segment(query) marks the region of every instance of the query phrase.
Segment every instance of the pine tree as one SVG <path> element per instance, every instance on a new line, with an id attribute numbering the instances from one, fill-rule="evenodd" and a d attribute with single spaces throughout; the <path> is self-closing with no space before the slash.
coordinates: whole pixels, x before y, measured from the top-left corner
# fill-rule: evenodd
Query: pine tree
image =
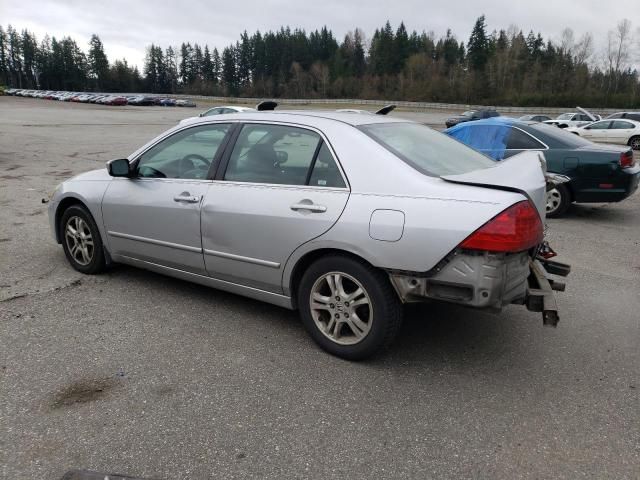
<path id="1" fill-rule="evenodd" d="M 95 83 L 95 88 L 100 91 L 104 91 L 110 73 L 109 68 L 109 63 L 102 43 L 99 37 L 95 33 L 91 37 L 89 44 L 89 50 L 87 58 L 88 64 L 89 74 Z"/>
<path id="2" fill-rule="evenodd" d="M 482 71 L 487 63 L 489 55 L 489 42 L 486 33 L 485 16 L 483 15 L 477 19 L 471 34 L 467 47 L 467 57 L 472 68 L 478 71 Z"/>
<path id="3" fill-rule="evenodd" d="M 227 94 L 234 96 L 238 94 L 239 88 L 237 76 L 235 48 L 232 45 L 223 49 L 222 60 L 222 81 Z"/>

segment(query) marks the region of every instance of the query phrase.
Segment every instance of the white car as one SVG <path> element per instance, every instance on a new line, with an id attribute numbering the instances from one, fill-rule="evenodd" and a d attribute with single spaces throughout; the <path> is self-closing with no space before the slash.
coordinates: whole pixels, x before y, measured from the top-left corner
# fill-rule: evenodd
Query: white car
<path id="1" fill-rule="evenodd" d="M 599 115 L 595 115 L 579 107 L 577 107 L 578 112 L 568 113 L 564 113 L 558 116 L 556 119 L 544 121 L 543 123 L 558 126 L 559 128 L 576 127 L 580 127 L 602 119 Z"/>
<path id="2" fill-rule="evenodd" d="M 179 122 L 179 124 L 183 124 L 198 118 L 224 114 L 236 113 L 247 112 L 251 112 L 257 110 L 254 108 L 238 106 L 220 106 L 218 107 L 214 107 L 203 112 L 197 117 L 189 117 L 184 119 Z"/>
<path id="3" fill-rule="evenodd" d="M 640 150 L 640 122 L 627 119 L 610 119 L 594 122 L 582 127 L 573 127 L 567 128 L 567 131 L 596 142 L 614 144 L 630 145 L 634 150 Z"/>

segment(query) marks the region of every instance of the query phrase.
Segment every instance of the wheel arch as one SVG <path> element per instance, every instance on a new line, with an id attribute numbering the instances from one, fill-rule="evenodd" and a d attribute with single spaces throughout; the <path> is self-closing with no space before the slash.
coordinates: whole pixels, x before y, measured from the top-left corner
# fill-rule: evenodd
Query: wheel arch
<path id="1" fill-rule="evenodd" d="M 85 208 L 89 213 L 93 217 L 90 210 L 85 202 L 81 199 L 77 197 L 73 196 L 67 196 L 61 200 L 57 206 L 55 214 L 55 230 L 56 240 L 60 245 L 62 241 L 61 237 L 60 226 L 60 221 L 65 211 L 70 207 L 74 205 L 79 205 Z"/>
<path id="2" fill-rule="evenodd" d="M 355 252 L 350 250 L 333 246 L 335 247 L 321 247 L 310 250 L 302 254 L 293 264 L 289 270 L 289 275 L 285 266 L 285 281 L 284 283 L 286 292 L 290 295 L 293 308 L 297 310 L 297 287 L 301 279 L 308 267 L 320 258 L 332 255 L 337 255 L 346 257 L 363 263 L 377 269 L 372 263 L 362 256 Z"/>

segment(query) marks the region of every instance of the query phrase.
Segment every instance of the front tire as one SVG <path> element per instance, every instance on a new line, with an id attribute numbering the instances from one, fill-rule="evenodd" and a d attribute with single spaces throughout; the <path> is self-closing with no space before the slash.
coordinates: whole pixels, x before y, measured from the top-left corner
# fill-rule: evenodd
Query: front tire
<path id="1" fill-rule="evenodd" d="M 85 274 L 97 274 L 105 269 L 105 256 L 99 231 L 93 218 L 85 207 L 78 205 L 73 205 L 65 210 L 60 221 L 60 232 L 63 248 L 68 261 L 75 270 Z"/>
<path id="2" fill-rule="evenodd" d="M 388 279 L 382 272 L 357 260 L 345 256 L 333 255 L 318 260 L 309 267 L 302 277 L 298 291 L 298 304 L 302 321 L 311 336 L 318 345 L 326 351 L 336 356 L 350 360 L 360 360 L 369 357 L 390 344 L 396 336 L 402 322 L 402 308 L 399 300 Z"/>
<path id="3" fill-rule="evenodd" d="M 571 194 L 567 187 L 563 184 L 559 184 L 553 189 L 547 192 L 546 216 L 549 218 L 556 218 L 562 216 L 568 209 L 571 203 Z"/>

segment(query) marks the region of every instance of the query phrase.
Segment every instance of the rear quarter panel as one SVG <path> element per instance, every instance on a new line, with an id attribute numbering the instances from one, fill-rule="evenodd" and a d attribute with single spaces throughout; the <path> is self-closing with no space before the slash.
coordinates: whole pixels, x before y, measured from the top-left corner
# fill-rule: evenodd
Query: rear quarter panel
<path id="1" fill-rule="evenodd" d="M 315 250 L 327 248 L 337 249 L 353 253 L 379 268 L 417 272 L 427 272 L 433 268 L 471 233 L 512 204 L 525 199 L 522 194 L 471 186 L 451 184 L 439 179 L 427 179 L 442 184 L 432 189 L 433 195 L 387 195 L 367 193 L 351 193 L 345 210 L 338 222 L 325 234 L 301 246 L 292 254 L 285 267 L 283 278 L 285 293 L 289 294 L 290 278 L 296 263 L 306 254 Z M 370 220 L 374 210 L 391 210 L 403 212 L 405 219 L 401 238 L 396 241 L 375 240 L 370 234 Z"/>

